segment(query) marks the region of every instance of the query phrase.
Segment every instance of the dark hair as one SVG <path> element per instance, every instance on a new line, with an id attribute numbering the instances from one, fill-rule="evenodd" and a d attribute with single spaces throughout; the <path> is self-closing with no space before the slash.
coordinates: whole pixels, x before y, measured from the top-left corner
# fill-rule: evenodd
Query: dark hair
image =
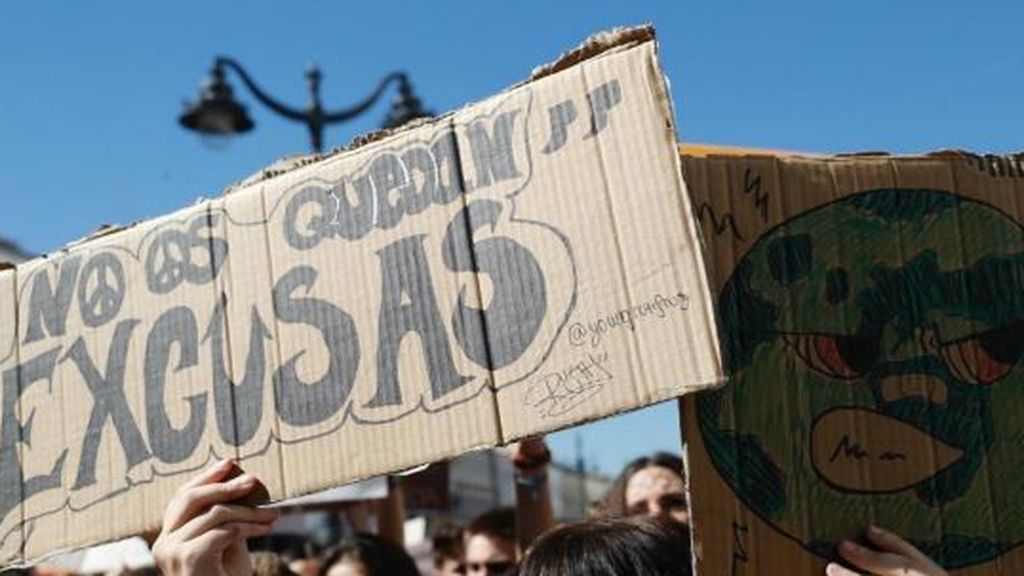
<path id="1" fill-rule="evenodd" d="M 404 549 L 378 536 L 367 533 L 357 533 L 354 537 L 345 540 L 325 553 L 318 572 L 319 576 L 326 576 L 332 566 L 348 558 L 361 562 L 366 568 L 371 576 L 419 576 L 419 572 L 414 561 Z"/>
<path id="2" fill-rule="evenodd" d="M 440 525 L 432 538 L 432 543 L 434 566 L 439 569 L 443 566 L 445 560 L 451 559 L 458 562 L 462 560 L 464 543 L 463 542 L 463 529 L 454 524 L 448 523 Z"/>
<path id="3" fill-rule="evenodd" d="M 557 576 L 570 574 L 576 576 L 688 576 L 692 574 L 689 538 L 688 530 L 679 524 L 655 519 L 612 519 L 594 520 L 561 526 L 543 535 L 528 551 L 520 566 L 518 576 Z"/>
<path id="4" fill-rule="evenodd" d="M 609 489 L 602 502 L 601 515 L 614 518 L 627 516 L 625 497 L 627 485 L 632 476 L 641 470 L 651 467 L 660 467 L 670 470 L 681 477 L 685 481 L 685 472 L 682 458 L 676 455 L 664 452 L 658 452 L 652 455 L 638 458 L 630 462 L 623 470 Z"/>
<path id="5" fill-rule="evenodd" d="M 507 507 L 490 510 L 474 519 L 466 529 L 466 537 L 482 535 L 494 540 L 503 540 L 513 545 L 517 542 L 516 533 L 516 517 L 514 508 Z"/>

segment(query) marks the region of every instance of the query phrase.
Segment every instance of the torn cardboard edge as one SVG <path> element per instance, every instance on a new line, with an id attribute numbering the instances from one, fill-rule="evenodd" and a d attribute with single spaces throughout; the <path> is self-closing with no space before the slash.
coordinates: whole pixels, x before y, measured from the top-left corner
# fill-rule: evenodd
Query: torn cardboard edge
<path id="1" fill-rule="evenodd" d="M 446 122 L 460 110 L 472 105 L 467 104 L 433 118 L 417 118 L 399 127 L 375 130 L 355 136 L 348 144 L 333 148 L 325 153 L 297 154 L 283 157 L 237 182 L 224 187 L 220 194 L 228 195 L 258 183 L 267 181 L 306 166 L 314 165 L 335 155 L 351 151 L 381 140 L 413 130 L 425 125 Z M 550 63 L 536 67 L 526 80 L 512 85 L 492 97 L 553 74 L 614 49 L 623 49 L 648 41 L 656 41 L 655 28 L 650 24 L 622 27 L 594 34 L 582 42 L 577 48 L 569 50 Z M 74 245 L 92 238 L 130 228 L 133 224 L 127 226 L 104 224 L 96 231 L 68 245 Z"/>
<path id="2" fill-rule="evenodd" d="M 897 153 L 885 151 L 868 151 L 823 153 L 705 143 L 681 142 L 677 147 L 682 157 L 705 158 L 722 158 L 743 157 L 760 158 L 769 157 L 783 159 L 838 160 L 885 159 L 916 159 L 927 158 L 962 159 L 978 165 L 991 165 L 990 174 L 998 176 L 1011 176 L 1024 173 L 1024 151 L 1003 153 L 979 153 L 957 148 L 946 148 L 918 153 Z"/>
<path id="3" fill-rule="evenodd" d="M 334 148 L 326 153 L 316 153 L 285 157 L 254 173 L 237 184 L 228 186 L 222 193 L 228 194 L 247 186 L 283 175 L 302 167 L 312 165 L 338 154 L 353 151 L 365 146 L 418 128 L 422 126 L 446 122 L 453 116 L 472 105 L 468 104 L 433 118 L 419 118 L 399 127 L 375 130 L 356 136 L 346 145 Z M 598 33 L 586 39 L 576 48 L 568 51 L 549 64 L 538 66 L 526 80 L 519 82 L 490 97 L 495 97 L 603 54 L 614 49 L 625 49 L 647 41 L 655 41 L 655 31 L 652 25 L 646 24 L 638 26 L 618 28 Z"/>
<path id="4" fill-rule="evenodd" d="M 535 68 L 528 81 L 534 81 L 566 69 L 611 50 L 625 48 L 638 44 L 650 41 L 656 41 L 655 31 L 651 23 L 638 26 L 617 28 L 607 31 L 598 33 L 588 38 L 578 47 L 568 51 L 551 63 Z"/>

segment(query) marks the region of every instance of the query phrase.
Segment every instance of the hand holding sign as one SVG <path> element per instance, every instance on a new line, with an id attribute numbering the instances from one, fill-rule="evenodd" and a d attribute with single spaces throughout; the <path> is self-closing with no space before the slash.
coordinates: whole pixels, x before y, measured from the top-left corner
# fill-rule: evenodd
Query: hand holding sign
<path id="1" fill-rule="evenodd" d="M 239 470 L 232 460 L 224 460 L 186 483 L 177 493 L 167 507 L 161 531 L 153 547 L 154 556 L 163 574 L 177 576 L 194 575 L 252 575 L 252 566 L 245 542 L 246 538 L 267 534 L 277 515 L 276 511 L 235 504 L 261 489 L 261 483 L 254 476 L 243 474 L 227 480 Z"/>
<path id="2" fill-rule="evenodd" d="M 899 536 L 874 526 L 868 526 L 867 535 L 870 542 L 876 549 L 870 549 L 850 541 L 845 541 L 839 545 L 839 554 L 849 563 L 862 570 L 868 570 L 867 574 L 882 576 L 949 576 L 946 571 L 912 545 Z M 860 574 L 835 563 L 830 563 L 826 568 L 826 575 L 831 576 L 856 576 Z"/>

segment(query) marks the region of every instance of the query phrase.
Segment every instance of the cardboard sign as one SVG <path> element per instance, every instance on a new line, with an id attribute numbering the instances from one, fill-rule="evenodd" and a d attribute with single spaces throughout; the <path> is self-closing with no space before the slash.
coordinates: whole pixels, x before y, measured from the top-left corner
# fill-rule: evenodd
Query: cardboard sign
<path id="1" fill-rule="evenodd" d="M 347 503 L 371 500 L 379 500 L 387 498 L 389 492 L 388 477 L 384 476 L 376 477 L 305 495 L 276 502 L 272 506 L 292 511 L 298 509 L 310 510 L 323 509 Z"/>
<path id="2" fill-rule="evenodd" d="M 1024 411 L 1024 213 L 1020 210 L 1024 179 L 1022 159 L 945 153 L 922 157 L 801 157 L 784 155 L 684 157 L 684 173 L 708 241 L 709 262 L 718 296 L 723 357 L 732 381 L 725 388 L 688 397 L 685 416 L 698 573 L 704 576 L 769 574 L 820 575 L 842 539 L 859 539 L 870 522 L 897 532 L 956 575 L 1024 574 Z"/>
<path id="3" fill-rule="evenodd" d="M 0 274 L 0 551 L 4 564 L 37 558 L 48 552 L 108 540 L 157 527 L 168 497 L 188 478 L 219 457 L 231 456 L 262 479 L 275 499 L 295 496 L 646 405 L 722 381 L 717 341 L 695 223 L 680 173 L 669 101 L 650 29 L 634 29 L 594 39 L 518 87 L 439 119 L 247 185 L 221 198 L 81 244 Z"/>

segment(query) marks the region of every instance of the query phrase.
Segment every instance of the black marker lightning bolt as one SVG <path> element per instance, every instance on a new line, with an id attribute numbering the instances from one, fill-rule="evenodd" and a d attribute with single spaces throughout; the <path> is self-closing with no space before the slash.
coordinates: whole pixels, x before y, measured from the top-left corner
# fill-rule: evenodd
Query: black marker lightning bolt
<path id="1" fill-rule="evenodd" d="M 734 520 L 732 524 L 733 531 L 734 545 L 731 563 L 731 575 L 736 576 L 741 573 L 742 566 L 748 563 L 750 559 L 743 544 L 743 539 L 750 530 L 747 526 Z"/>
<path id="2" fill-rule="evenodd" d="M 769 196 L 762 188 L 762 177 L 758 174 L 754 173 L 752 169 L 746 168 L 744 174 L 744 186 L 743 191 L 745 195 L 753 195 L 755 207 L 760 211 L 761 218 L 763 222 L 768 222 L 768 204 Z"/>
<path id="3" fill-rule="evenodd" d="M 736 240 L 743 241 L 744 238 L 737 228 L 734 218 L 730 213 L 726 213 L 719 217 L 715 214 L 714 208 L 708 203 L 704 202 L 697 208 L 696 217 L 698 221 L 703 222 L 706 216 L 710 218 L 711 225 L 716 236 L 719 236 L 730 230 Z"/>

